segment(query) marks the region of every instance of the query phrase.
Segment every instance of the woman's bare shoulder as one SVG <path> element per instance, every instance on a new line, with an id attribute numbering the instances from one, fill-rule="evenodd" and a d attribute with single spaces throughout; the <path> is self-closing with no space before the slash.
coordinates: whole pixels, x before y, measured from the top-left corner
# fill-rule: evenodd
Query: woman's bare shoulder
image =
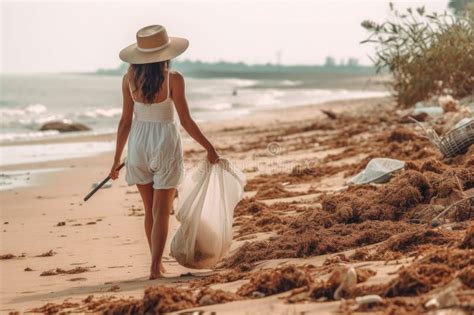
<path id="1" fill-rule="evenodd" d="M 171 70 L 170 73 L 170 78 L 173 80 L 184 80 L 184 77 L 182 73 L 180 72 L 175 70 Z"/>
<path id="2" fill-rule="evenodd" d="M 170 71 L 170 79 L 171 87 L 180 87 L 184 86 L 184 78 L 183 74 L 178 71 L 176 71 L 172 70 L 174 71 Z"/>

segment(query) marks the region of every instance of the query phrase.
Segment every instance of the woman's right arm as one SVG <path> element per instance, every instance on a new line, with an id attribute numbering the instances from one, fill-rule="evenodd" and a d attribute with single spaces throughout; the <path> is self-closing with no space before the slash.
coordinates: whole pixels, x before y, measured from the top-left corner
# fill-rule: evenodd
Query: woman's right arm
<path id="1" fill-rule="evenodd" d="M 116 146 L 113 164 L 109 176 L 114 180 L 118 178 L 119 172 L 117 169 L 121 163 L 121 158 L 131 127 L 133 115 L 133 101 L 129 87 L 128 78 L 128 74 L 125 74 L 123 78 L 122 85 L 123 104 L 123 108 L 121 118 L 119 122 L 118 127 L 116 142 Z"/>

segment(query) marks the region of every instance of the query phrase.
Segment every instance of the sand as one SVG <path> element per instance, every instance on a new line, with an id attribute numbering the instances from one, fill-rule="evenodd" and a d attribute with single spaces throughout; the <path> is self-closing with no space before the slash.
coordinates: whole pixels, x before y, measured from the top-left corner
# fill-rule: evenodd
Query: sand
<path id="1" fill-rule="evenodd" d="M 439 290 L 453 284 L 458 309 L 465 310 L 473 288 L 472 235 L 474 175 L 473 148 L 464 155 L 447 161 L 401 114 L 396 113 L 389 98 L 338 102 L 257 113 L 245 119 L 203 125 L 203 129 L 222 155 L 232 160 L 246 173 L 248 180 L 244 200 L 236 207 L 233 245 L 227 257 L 213 270 L 192 270 L 181 266 L 169 256 L 169 244 L 178 224 L 172 215 L 164 262 L 168 272 L 163 279 L 147 280 L 150 256 L 143 228 L 143 207 L 135 187 L 126 185 L 123 172 L 110 188 L 102 190 L 86 203 L 81 200 L 93 184 L 107 175 L 114 152 L 91 157 L 29 164 L 20 168 L 65 168 L 60 172 L 43 175 L 41 185 L 0 192 L 2 207 L 1 288 L 1 312 L 29 311 L 52 313 L 58 310 L 136 312 L 169 312 L 187 309 L 234 313 L 283 314 L 303 312 L 318 314 L 350 313 L 354 310 L 387 312 L 428 311 L 423 305 Z M 371 158 L 380 156 L 396 158 L 407 161 L 407 167 L 386 184 L 346 187 L 347 180 L 364 167 Z M 204 157 L 204 151 L 189 139 L 184 138 L 187 167 Z M 384 301 L 359 305 L 356 298 L 368 294 L 378 294 Z M 114 135 L 77 137 L 73 141 L 112 140 Z M 437 219 L 444 208 L 454 203 L 458 203 Z M 21 166 L 9 166 L 8 171 Z M 325 115 L 320 109 L 330 110 Z M 351 271 L 356 280 L 350 280 Z"/>

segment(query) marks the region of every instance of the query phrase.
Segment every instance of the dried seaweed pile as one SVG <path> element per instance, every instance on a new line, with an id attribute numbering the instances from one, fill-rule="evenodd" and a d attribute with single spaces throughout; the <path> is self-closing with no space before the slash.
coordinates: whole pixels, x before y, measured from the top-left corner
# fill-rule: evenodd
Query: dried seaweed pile
<path id="1" fill-rule="evenodd" d="M 300 302 L 306 300 L 314 300 L 323 301 L 343 298 L 348 299 L 342 303 L 341 309 L 349 313 L 353 311 L 383 311 L 387 313 L 400 313 L 407 312 L 422 313 L 432 309 L 448 307 L 463 309 L 467 311 L 473 311 L 472 300 L 474 296 L 474 256 L 473 247 L 465 247 L 474 236 L 474 224 L 471 224 L 460 243 L 456 246 L 450 243 L 451 246 L 439 245 L 434 245 L 410 264 L 398 270 L 396 275 L 390 282 L 367 285 L 363 283 L 373 273 L 357 271 L 357 282 L 353 276 L 352 284 L 343 286 L 344 282 L 348 283 L 348 267 L 337 267 L 331 274 L 327 280 L 316 279 L 308 288 L 293 291 L 287 299 L 291 303 Z M 387 242 L 388 246 L 393 246 L 393 242 Z M 343 260 L 348 260 L 344 256 Z"/>
<path id="2" fill-rule="evenodd" d="M 292 289 L 310 285 L 313 280 L 311 275 L 308 271 L 301 267 L 297 267 L 294 265 L 288 265 L 283 267 L 264 271 L 254 274 L 250 279 L 249 283 L 243 285 L 237 292 L 240 295 L 249 297 L 266 296 L 288 291 Z"/>
<path id="3" fill-rule="evenodd" d="M 65 302 L 60 304 L 48 303 L 42 307 L 30 310 L 30 312 L 34 312 L 50 314 L 61 312 L 80 312 L 91 313 L 114 314 L 159 314 L 208 305 L 228 302 L 243 299 L 239 295 L 221 290 L 215 290 L 208 288 L 196 291 L 190 289 L 167 287 L 165 285 L 147 288 L 142 299 L 125 299 L 113 297 L 104 297 L 96 298 L 93 296 L 89 296 L 80 303 Z"/>
<path id="4" fill-rule="evenodd" d="M 258 190 L 254 199 L 243 201 L 236 209 L 237 221 L 242 235 L 258 232 L 275 232 L 276 236 L 267 241 L 258 241 L 246 243 L 231 257 L 224 262 L 224 266 L 240 268 L 264 259 L 304 257 L 331 253 L 380 242 L 400 233 L 421 233 L 420 239 L 414 241 L 415 247 L 422 244 L 430 244 L 436 237 L 428 230 L 428 226 L 420 227 L 420 223 L 429 223 L 440 215 L 449 221 L 463 222 L 472 220 L 474 207 L 473 189 L 474 185 L 474 145 L 465 154 L 449 160 L 442 160 L 439 152 L 428 140 L 409 128 L 400 124 L 398 116 L 390 111 L 383 111 L 375 115 L 371 113 L 366 116 L 341 116 L 337 119 L 284 131 L 293 135 L 304 130 L 305 134 L 320 130 L 325 130 L 325 138 L 317 142 L 326 149 L 341 146 L 347 147 L 342 152 L 323 159 L 318 164 L 297 166 L 291 172 L 272 177 L 268 175 L 257 176 L 248 183 L 247 190 Z M 267 198 L 267 194 L 261 194 L 273 184 L 276 191 L 283 180 L 292 183 L 303 181 L 318 182 L 322 169 L 331 165 L 334 161 L 358 154 L 368 154 L 367 158 L 355 164 L 336 168 L 338 173 L 345 169 L 345 174 L 352 174 L 362 169 L 372 157 L 389 157 L 406 161 L 406 169 L 398 174 L 388 183 L 381 185 L 352 185 L 346 191 L 321 196 L 321 208 L 317 205 L 298 209 L 296 216 L 281 216 L 284 209 L 273 206 L 259 205 L 258 200 Z M 403 255 L 403 250 L 392 249 L 366 258 L 390 259 Z M 263 229 L 255 224 L 256 220 L 269 223 Z M 270 198 L 292 196 L 282 191 Z M 278 139 L 284 142 L 285 138 L 282 133 Z M 288 209 L 299 208 L 286 204 Z M 436 219 L 433 226 L 441 224 Z M 450 239 L 441 237 L 440 241 Z"/>
<path id="5" fill-rule="evenodd" d="M 235 215 L 234 226 L 238 227 L 237 233 L 239 237 L 260 232 L 268 232 L 272 231 L 279 232 L 283 232 L 287 227 L 289 223 L 293 221 L 292 216 L 287 215 L 291 212 L 299 212 L 305 210 L 297 207 L 292 204 L 282 202 L 273 204 L 271 207 L 255 200 L 255 198 L 245 199 L 235 208 Z"/>

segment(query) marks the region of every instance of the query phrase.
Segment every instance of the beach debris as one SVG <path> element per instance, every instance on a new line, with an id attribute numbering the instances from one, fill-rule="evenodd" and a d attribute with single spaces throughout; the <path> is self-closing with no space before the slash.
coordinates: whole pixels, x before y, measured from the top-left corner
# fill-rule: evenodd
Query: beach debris
<path id="1" fill-rule="evenodd" d="M 34 308 L 27 311 L 29 312 L 43 314 L 57 314 L 67 309 L 75 308 L 80 306 L 80 304 L 66 301 L 63 301 L 65 302 L 59 304 L 57 303 L 48 303 L 38 308 Z"/>
<path id="2" fill-rule="evenodd" d="M 438 102 L 441 107 L 445 113 L 448 112 L 457 112 L 459 109 L 459 101 L 454 99 L 451 95 L 444 95 L 446 96 L 441 96 L 438 98 Z"/>
<path id="3" fill-rule="evenodd" d="M 472 117 L 468 118 L 466 117 L 457 122 L 453 128 L 440 137 L 436 131 L 432 128 L 425 128 L 421 123 L 417 122 L 419 126 L 423 129 L 426 135 L 429 139 L 441 152 L 446 158 L 451 158 L 461 154 L 464 154 L 474 142 L 474 120 Z"/>
<path id="4" fill-rule="evenodd" d="M 444 290 L 440 293 L 437 294 L 425 303 L 425 307 L 429 309 L 432 308 L 446 308 L 456 306 L 460 304 L 460 302 L 453 290 L 454 289 L 450 287 L 450 288 Z"/>
<path id="5" fill-rule="evenodd" d="M 364 306 L 370 304 L 382 303 L 383 301 L 382 297 L 379 295 L 374 294 L 370 294 L 370 295 L 359 296 L 355 298 L 355 300 L 357 304 L 355 309 L 353 310 L 357 310 L 359 307 Z"/>
<path id="6" fill-rule="evenodd" d="M 350 182 L 356 184 L 379 183 L 383 183 L 388 181 L 394 172 L 404 168 L 405 162 L 399 160 L 387 158 L 375 158 L 370 160 L 365 169 L 350 180 Z"/>
<path id="7" fill-rule="evenodd" d="M 249 283 L 244 284 L 238 289 L 237 294 L 244 296 L 255 297 L 267 296 L 291 290 L 292 289 L 310 285 L 312 282 L 312 278 L 309 272 L 303 268 L 292 265 L 285 266 L 281 266 L 274 269 L 261 271 L 251 276 Z"/>
<path id="8" fill-rule="evenodd" d="M 443 114 L 444 112 L 442 107 L 438 106 L 434 106 L 421 102 L 417 102 L 413 111 L 413 115 L 417 115 L 423 112 L 429 115 L 430 116 L 438 116 Z"/>
<path id="9" fill-rule="evenodd" d="M 307 165 L 297 165 L 293 167 L 291 171 L 290 176 L 299 177 L 301 177 L 305 175 L 310 175 L 314 176 L 316 175 L 316 171 L 315 168 L 312 167 Z"/>
<path id="10" fill-rule="evenodd" d="M 50 250 L 48 251 L 43 253 L 36 256 L 34 257 L 50 257 L 55 255 L 57 253 L 52 250 Z"/>
<path id="11" fill-rule="evenodd" d="M 216 290 L 208 288 L 204 288 L 197 293 L 196 299 L 198 306 L 204 306 L 218 304 L 235 301 L 242 300 L 242 297 L 234 293 L 225 291 L 220 289 Z"/>
<path id="12" fill-rule="evenodd" d="M 342 295 L 345 292 L 350 292 L 350 291 L 357 283 L 357 273 L 354 267 L 351 267 L 338 274 L 341 277 L 335 281 L 341 282 L 337 288 L 334 293 L 334 299 L 337 300 L 341 299 Z"/>
<path id="13" fill-rule="evenodd" d="M 143 298 L 118 298 L 114 296 L 95 297 L 91 295 L 84 299 L 79 303 L 70 303 L 67 300 L 60 304 L 48 303 L 42 307 L 31 310 L 33 312 L 52 314 L 65 311 L 78 313 L 125 314 L 162 314 L 196 307 L 241 300 L 242 298 L 234 293 L 206 288 L 195 292 L 189 289 L 163 286 L 156 286 L 145 289 Z"/>
<path id="14" fill-rule="evenodd" d="M 142 303 L 143 313 L 156 313 L 161 314 L 161 313 L 177 311 L 177 310 L 189 308 L 197 306 L 195 299 L 193 296 L 192 291 L 188 290 L 161 286 L 146 288 Z M 112 304 L 110 309 L 114 309 Z"/>
<path id="15" fill-rule="evenodd" d="M 108 290 L 108 292 L 117 292 L 121 290 L 120 286 L 118 285 L 115 285 L 111 286 Z"/>
<path id="16" fill-rule="evenodd" d="M 65 226 L 66 224 L 66 222 L 65 221 L 61 221 L 57 223 L 56 226 Z"/>
<path id="17" fill-rule="evenodd" d="M 253 173 L 258 171 L 259 170 L 257 166 L 252 166 L 254 167 L 251 167 L 243 169 L 243 172 L 246 173 Z"/>
<path id="18" fill-rule="evenodd" d="M 328 118 L 333 119 L 333 120 L 338 118 L 337 114 L 330 110 L 321 109 L 320 111 L 328 117 Z"/>
<path id="19" fill-rule="evenodd" d="M 41 276 L 50 276 L 62 274 L 75 274 L 87 272 L 94 267 L 83 267 L 79 266 L 72 269 L 67 270 L 60 268 L 58 268 L 42 272 L 40 275 Z"/>
<path id="20" fill-rule="evenodd" d="M 34 270 L 29 267 L 26 267 L 24 270 L 24 271 L 29 272 L 29 271 L 33 271 Z"/>
<path id="21" fill-rule="evenodd" d="M 261 292 L 257 291 L 253 291 L 250 295 L 250 297 L 255 298 L 261 298 L 265 297 L 265 294 Z"/>
<path id="22" fill-rule="evenodd" d="M 368 268 L 356 268 L 357 278 L 357 283 L 360 283 L 365 282 L 370 278 L 376 275 L 377 272 L 375 270 Z"/>
<path id="23" fill-rule="evenodd" d="M 407 114 L 402 116 L 398 121 L 399 122 L 404 124 L 413 123 L 414 123 L 413 119 L 414 120 L 421 122 L 423 122 L 427 120 L 429 116 L 428 114 L 424 112 L 421 112 L 417 114 Z"/>
<path id="24" fill-rule="evenodd" d="M 92 129 L 85 125 L 84 124 L 71 122 L 63 121 L 51 121 L 53 122 L 48 122 L 42 125 L 39 130 L 41 131 L 56 130 L 60 132 L 66 132 L 83 131 L 87 131 Z"/>
<path id="25" fill-rule="evenodd" d="M 10 254 L 3 254 L 5 255 L 0 255 L 0 260 L 7 260 L 12 259 L 17 257 L 16 255 Z"/>
<path id="26" fill-rule="evenodd" d="M 357 283 L 357 273 L 355 268 L 346 266 L 337 266 L 334 270 L 330 275 L 328 279 L 324 281 L 324 280 L 317 279 L 310 289 L 308 297 L 315 300 L 338 300 L 344 297 L 349 296 L 352 289 Z"/>

